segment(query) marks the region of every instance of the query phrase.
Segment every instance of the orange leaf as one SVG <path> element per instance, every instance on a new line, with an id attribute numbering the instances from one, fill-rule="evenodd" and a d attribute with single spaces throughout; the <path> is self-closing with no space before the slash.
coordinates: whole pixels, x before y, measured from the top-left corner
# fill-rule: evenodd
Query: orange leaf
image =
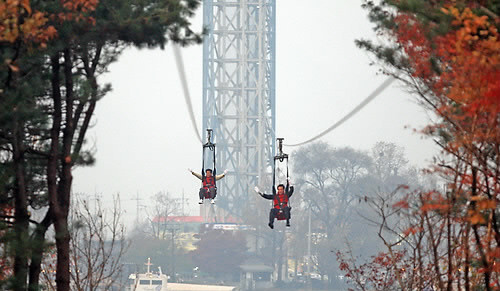
<path id="1" fill-rule="evenodd" d="M 21 3 L 21 4 L 25 10 L 26 10 L 28 14 L 31 14 L 32 12 L 30 5 L 30 1 L 28 0 L 22 0 Z"/>
<path id="2" fill-rule="evenodd" d="M 478 209 L 482 210 L 485 209 L 495 209 L 496 207 L 496 202 L 493 200 L 486 200 L 488 199 L 480 201 L 477 204 Z"/>
<path id="3" fill-rule="evenodd" d="M 486 222 L 482 215 L 479 213 L 474 213 L 469 219 L 472 225 L 480 224 L 484 224 Z"/>
<path id="4" fill-rule="evenodd" d="M 409 205 L 407 201 L 406 200 L 402 200 L 397 202 L 393 205 L 393 208 L 399 208 L 408 209 L 409 207 Z"/>

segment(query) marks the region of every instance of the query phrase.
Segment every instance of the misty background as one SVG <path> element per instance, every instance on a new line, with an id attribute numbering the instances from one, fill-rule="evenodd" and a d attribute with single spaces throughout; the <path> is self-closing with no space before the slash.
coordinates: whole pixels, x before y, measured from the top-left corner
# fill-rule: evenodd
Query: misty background
<path id="1" fill-rule="evenodd" d="M 73 192 L 100 200 L 105 207 L 112 205 L 113 195 L 119 194 L 127 230 L 131 230 L 137 218 L 144 219 L 142 210 L 137 217 L 137 208 L 142 209 L 152 205 L 152 197 L 159 192 L 167 192 L 179 199 L 185 198 L 184 210 L 187 215 L 199 215 L 198 196 L 199 182 L 186 169 L 201 170 L 201 148 L 190 122 L 171 45 L 167 45 L 165 50 L 127 49 L 101 80 L 112 84 L 113 90 L 99 102 L 94 118 L 94 124 L 88 135 L 88 145 L 95 148 L 96 164 L 90 167 L 78 168 L 74 173 Z M 377 68 L 370 65 L 370 57 L 353 43 L 356 38 L 376 39 L 360 1 L 317 1 L 307 4 L 297 0 L 277 1 L 276 31 L 276 137 L 285 137 L 285 145 L 304 141 L 321 132 L 347 114 L 388 77 L 377 74 Z M 368 151 L 379 141 L 391 142 L 403 147 L 410 164 L 424 168 L 437 149 L 432 142 L 414 131 L 426 124 L 429 117 L 410 95 L 394 83 L 390 87 L 347 122 L 320 140 L 334 147 L 348 147 Z M 198 125 L 201 131 L 202 99 L 202 44 L 181 49 L 187 76 L 189 88 Z M 194 19 L 194 27 L 202 30 L 202 10 L 200 9 Z M 284 152 L 291 153 L 299 148 L 285 147 Z M 267 217 L 262 217 L 262 224 L 266 223 Z"/>

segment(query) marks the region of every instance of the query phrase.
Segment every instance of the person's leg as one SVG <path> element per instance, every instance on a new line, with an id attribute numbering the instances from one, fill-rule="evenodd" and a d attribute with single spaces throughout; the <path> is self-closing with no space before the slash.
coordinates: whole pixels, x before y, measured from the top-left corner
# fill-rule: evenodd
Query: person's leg
<path id="1" fill-rule="evenodd" d="M 290 227 L 288 226 L 290 226 L 291 210 L 290 212 L 291 208 L 292 207 L 286 207 L 284 210 L 285 214 L 284 212 L 286 219 L 286 226 Z"/>
<path id="2" fill-rule="evenodd" d="M 199 195 L 199 197 L 202 201 L 204 198 L 204 196 L 206 192 L 206 189 L 204 188 L 200 188 Z"/>
<path id="3" fill-rule="evenodd" d="M 210 199 L 210 203 L 213 204 L 215 203 L 216 189 L 213 187 L 212 187 L 208 189 L 208 195 Z"/>
<path id="4" fill-rule="evenodd" d="M 272 208 L 270 211 L 269 219 L 269 223 L 268 225 L 272 230 L 274 226 L 275 225 L 273 225 L 275 217 L 276 217 L 277 213 L 277 209 Z"/>

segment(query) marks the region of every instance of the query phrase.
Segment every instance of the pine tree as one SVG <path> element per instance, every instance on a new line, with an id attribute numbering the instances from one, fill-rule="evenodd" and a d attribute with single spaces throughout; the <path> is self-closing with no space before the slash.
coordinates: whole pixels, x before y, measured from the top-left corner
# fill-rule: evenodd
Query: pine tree
<path id="1" fill-rule="evenodd" d="M 92 153 L 84 148 L 85 137 L 98 101 L 109 91 L 110 85 L 98 84 L 97 77 L 108 69 L 109 65 L 116 60 L 121 52 L 128 46 L 163 48 L 168 40 L 186 45 L 201 42 L 201 36 L 191 30 L 190 19 L 201 2 L 197 0 L 67 0 L 25 1 L 6 1 L 6 6 L 0 5 L 0 29 L 0 39 L 2 64 L 7 64 L 0 68 L 0 80 L 3 84 L 0 102 L 0 141 L 3 159 L 1 174 L 7 175 L 2 186 L 2 202 L 15 206 L 11 242 L 14 260 L 14 276 L 10 288 L 14 290 L 26 290 L 26 279 L 28 271 L 28 259 L 31 254 L 29 270 L 29 290 L 39 290 L 38 281 L 46 231 L 50 225 L 54 225 L 57 251 L 57 270 L 56 281 L 58 290 L 69 290 L 69 244 L 68 217 L 73 166 L 93 163 Z M 35 224 L 34 231 L 30 231 L 28 206 L 50 206 L 43 220 Z M 8 29 L 18 33 L 2 34 Z M 2 8 L 15 13 L 2 13 Z"/>

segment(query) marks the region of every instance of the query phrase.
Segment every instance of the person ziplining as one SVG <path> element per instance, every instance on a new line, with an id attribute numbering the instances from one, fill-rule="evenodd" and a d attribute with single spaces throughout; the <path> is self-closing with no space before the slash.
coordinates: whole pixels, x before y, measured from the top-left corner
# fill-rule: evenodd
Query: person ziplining
<path id="1" fill-rule="evenodd" d="M 211 143 L 211 137 L 212 129 L 207 129 L 207 143 L 203 144 L 202 165 L 202 169 L 200 174 L 193 171 L 194 170 L 188 169 L 188 171 L 193 175 L 201 180 L 202 186 L 199 191 L 199 204 L 203 204 L 205 199 L 210 199 L 211 204 L 215 204 L 217 194 L 217 190 L 216 181 L 224 178 L 227 173 L 227 169 L 222 173 L 224 174 L 216 175 L 216 162 L 215 143 Z M 213 166 L 213 170 L 209 168 L 205 169 L 205 153 L 207 149 L 213 153 L 212 158 Z"/>
<path id="2" fill-rule="evenodd" d="M 283 153 L 282 148 L 284 138 L 278 138 L 279 154 L 274 157 L 273 178 L 272 194 L 266 194 L 261 192 L 257 186 L 254 188 L 256 192 L 264 198 L 269 200 L 273 200 L 273 208 L 270 210 L 268 226 L 272 229 L 274 228 L 274 219 L 282 220 L 286 220 L 286 226 L 290 227 L 291 212 L 291 208 L 289 205 L 289 199 L 293 194 L 295 188 L 291 185 L 288 168 L 288 155 Z M 275 188 L 276 180 L 276 162 L 282 163 L 282 162 L 286 161 L 286 188 L 284 184 L 280 184 Z"/>
<path id="3" fill-rule="evenodd" d="M 274 217 L 279 219 L 284 216 L 285 210 L 287 214 L 287 226 L 289 226 L 290 214 L 290 209 L 288 200 L 293 193 L 293 186 L 290 186 L 289 179 L 287 179 L 286 187 L 282 184 L 278 185 L 276 190 L 274 181 L 275 177 L 273 175 L 273 194 L 263 194 L 255 186 L 255 190 L 265 198 L 275 200 L 274 206 L 271 210 L 270 216 Z M 213 170 L 202 168 L 201 174 L 194 173 L 191 169 L 187 169 L 195 176 L 202 180 L 202 187 L 200 190 L 200 199 L 199 203 L 202 204 L 204 199 L 211 199 L 211 204 L 215 203 L 215 197 L 217 193 L 216 181 L 224 177 L 227 172 L 227 169 L 222 175 L 216 176 L 215 159 L 215 144 L 210 143 L 210 128 L 209 133 L 209 141 L 204 146 L 203 156 L 207 145 L 214 153 L 214 165 Z M 293 144 L 286 144 L 285 146 L 293 147 L 308 144 L 324 136 L 342 125 L 356 114 L 385 90 L 396 78 L 391 76 L 387 79 L 350 112 L 331 126 L 319 134 L 305 141 Z M 178 47 L 173 46 L 178 70 L 182 85 L 184 95 L 193 127 L 198 138 L 202 144 L 202 142 L 200 134 L 197 127 L 191 100 L 186 79 L 182 58 Z M 274 197 L 278 195 L 277 193 L 283 192 L 285 196 L 278 196 L 276 201 Z M 274 218 L 272 218 L 269 225 L 273 229 Z M 286 156 L 287 164 L 287 177 L 288 175 L 288 156 Z M 280 141 L 280 153 L 282 153 L 281 148 L 282 144 Z M 276 168 L 276 156 L 274 165 Z M 283 207 L 277 207 L 281 205 L 287 205 Z M 267 198 L 272 196 L 273 198 Z"/>
<path id="4" fill-rule="evenodd" d="M 276 217 L 279 220 L 286 220 L 286 226 L 290 228 L 291 211 L 291 207 L 288 205 L 289 199 L 292 195 L 295 188 L 287 183 L 286 190 L 284 184 L 279 184 L 277 187 L 277 193 L 273 194 L 267 194 L 260 192 L 259 188 L 255 186 L 255 191 L 264 198 L 269 200 L 273 200 L 273 208 L 270 210 L 268 226 L 272 229 L 274 228 L 274 221 Z"/>
<path id="5" fill-rule="evenodd" d="M 210 201 L 213 205 L 215 203 L 215 199 L 217 194 L 216 181 L 221 179 L 226 176 L 227 170 L 225 170 L 223 174 L 215 176 L 213 174 L 212 169 L 205 169 L 205 175 L 200 174 L 195 172 L 190 169 L 188 169 L 191 173 L 193 175 L 198 178 L 202 181 L 202 186 L 199 192 L 199 204 L 203 204 L 204 199 L 210 199 Z"/>

